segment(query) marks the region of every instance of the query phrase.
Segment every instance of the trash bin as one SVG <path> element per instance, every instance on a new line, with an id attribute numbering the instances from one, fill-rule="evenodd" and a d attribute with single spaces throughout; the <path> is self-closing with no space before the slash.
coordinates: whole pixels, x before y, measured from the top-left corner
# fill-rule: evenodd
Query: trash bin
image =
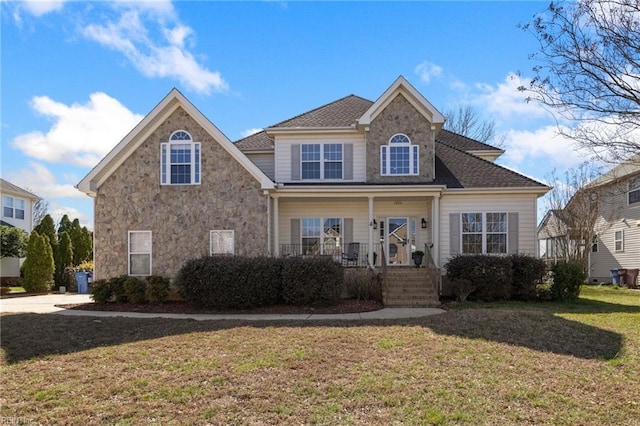
<path id="1" fill-rule="evenodd" d="M 638 288 L 638 283 L 637 283 L 640 270 L 640 269 L 635 268 L 637 269 L 628 269 L 626 275 L 625 284 L 630 288 Z"/>
<path id="2" fill-rule="evenodd" d="M 619 281 L 620 285 L 626 285 L 626 281 L 627 269 L 625 268 L 620 268 L 618 269 Z"/>
<path id="3" fill-rule="evenodd" d="M 618 269 L 611 269 L 610 271 L 612 279 L 612 283 L 615 285 L 619 285 L 620 283 L 620 277 L 618 271 Z"/>
<path id="4" fill-rule="evenodd" d="M 76 272 L 75 275 L 78 290 L 78 294 L 87 294 L 88 292 L 88 275 L 90 275 L 86 272 Z"/>

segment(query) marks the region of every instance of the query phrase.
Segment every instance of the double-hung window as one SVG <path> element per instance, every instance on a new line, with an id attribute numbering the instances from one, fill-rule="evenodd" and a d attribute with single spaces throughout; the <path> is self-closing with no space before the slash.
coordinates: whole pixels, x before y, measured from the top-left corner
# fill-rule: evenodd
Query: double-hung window
<path id="1" fill-rule="evenodd" d="M 234 255 L 235 236 L 233 230 L 210 230 L 210 254 L 213 255 L 227 254 Z"/>
<path id="2" fill-rule="evenodd" d="M 151 257 L 152 253 L 152 231 L 129 231 L 128 252 L 129 250 L 129 275 L 134 276 L 147 276 L 151 275 L 152 265 L 152 261 Z"/>
<path id="3" fill-rule="evenodd" d="M 396 134 L 390 138 L 388 145 L 381 145 L 381 173 L 383 176 L 400 175 L 418 175 L 419 171 L 418 162 L 419 164 L 419 146 L 411 144 L 409 137 L 404 134 Z"/>
<path id="4" fill-rule="evenodd" d="M 343 179 L 343 144 L 339 143 L 329 143 L 325 144 L 301 144 L 301 176 L 303 180 L 312 179 Z"/>
<path id="5" fill-rule="evenodd" d="M 191 135 L 186 131 L 180 130 L 173 133 L 170 137 L 168 143 L 161 143 L 161 184 L 166 185 L 180 185 L 199 184 L 200 180 L 201 154 L 200 155 L 201 144 L 197 142 L 193 142 Z"/>
<path id="6" fill-rule="evenodd" d="M 629 181 L 629 189 L 627 197 L 628 201 L 628 205 L 640 205 L 640 174 Z"/>
<path id="7" fill-rule="evenodd" d="M 507 213 L 461 213 L 461 225 L 462 253 L 469 254 L 503 254 L 507 253 L 508 226 L 507 221 Z"/>
<path id="8" fill-rule="evenodd" d="M 318 255 L 322 254 L 326 255 L 339 254 L 341 249 L 343 227 L 342 218 L 301 218 L 301 233 L 302 255 Z"/>
<path id="9" fill-rule="evenodd" d="M 8 196 L 3 196 L 2 200 L 3 206 L 3 216 L 9 218 L 19 219 L 24 220 L 25 216 L 26 203 L 24 199 L 16 198 Z"/>
<path id="10" fill-rule="evenodd" d="M 616 230 L 618 231 L 614 231 L 614 248 L 615 252 L 623 252 L 624 250 L 624 230 Z"/>

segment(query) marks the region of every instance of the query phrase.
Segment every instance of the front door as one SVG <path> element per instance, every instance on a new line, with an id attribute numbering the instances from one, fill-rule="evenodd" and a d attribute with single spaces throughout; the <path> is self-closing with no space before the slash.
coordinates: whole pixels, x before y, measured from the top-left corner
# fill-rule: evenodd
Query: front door
<path id="1" fill-rule="evenodd" d="M 416 231 L 411 229 L 411 223 L 407 217 L 392 217 L 386 219 L 386 231 L 385 240 L 387 256 L 387 261 L 389 265 L 408 265 L 411 260 L 412 234 Z"/>

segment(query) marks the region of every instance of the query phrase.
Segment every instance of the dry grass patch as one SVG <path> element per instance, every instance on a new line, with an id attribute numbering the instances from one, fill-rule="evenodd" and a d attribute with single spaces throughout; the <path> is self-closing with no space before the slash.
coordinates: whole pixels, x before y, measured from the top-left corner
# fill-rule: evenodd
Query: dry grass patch
<path id="1" fill-rule="evenodd" d="M 471 304 L 439 316 L 403 321 L 296 323 L 197 322 L 180 320 L 111 318 L 101 319 L 30 314 L 2 316 L 3 390 L 0 400 L 3 417 L 21 417 L 45 424 L 470 424 L 603 424 L 632 425 L 640 416 L 638 369 L 640 358 L 640 293 L 623 290 L 588 288 L 583 299 L 576 304 Z"/>

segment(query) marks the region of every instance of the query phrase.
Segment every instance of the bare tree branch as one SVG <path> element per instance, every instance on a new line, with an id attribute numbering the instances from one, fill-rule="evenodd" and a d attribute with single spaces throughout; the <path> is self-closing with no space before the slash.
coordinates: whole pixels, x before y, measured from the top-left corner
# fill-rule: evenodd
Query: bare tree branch
<path id="1" fill-rule="evenodd" d="M 561 133 L 577 142 L 582 147 L 590 150 L 601 160 L 618 163 L 631 157 L 640 151 L 640 0 L 579 0 L 575 2 L 552 2 L 545 12 L 534 17 L 533 21 L 520 27 L 534 34 L 540 43 L 538 51 L 529 57 L 538 63 L 532 68 L 534 76 L 528 86 L 523 86 L 518 89 L 528 94 L 528 101 L 540 102 L 556 112 L 558 116 L 573 123 L 569 130 L 561 129 Z"/>
<path id="2" fill-rule="evenodd" d="M 448 110 L 444 113 L 447 119 L 444 125 L 445 129 L 450 131 L 476 140 L 485 143 L 489 143 L 494 146 L 499 147 L 503 145 L 505 137 L 503 137 L 496 141 L 492 141 L 496 138 L 495 123 L 493 120 L 488 120 L 482 119 L 477 110 L 470 105 L 461 105 L 455 110 Z"/>

